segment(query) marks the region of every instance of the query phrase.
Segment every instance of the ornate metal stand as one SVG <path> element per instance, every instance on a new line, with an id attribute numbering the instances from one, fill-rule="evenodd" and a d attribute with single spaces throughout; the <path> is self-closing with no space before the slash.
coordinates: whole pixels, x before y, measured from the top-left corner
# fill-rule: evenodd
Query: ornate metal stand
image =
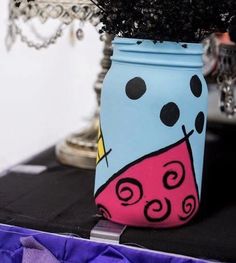
<path id="1" fill-rule="evenodd" d="M 104 52 L 104 56 L 101 62 L 102 70 L 98 77 L 94 87 L 97 97 L 98 107 L 95 113 L 90 126 L 86 129 L 80 133 L 71 135 L 63 142 L 58 144 L 56 148 L 56 154 L 58 159 L 63 163 L 69 165 L 85 168 L 94 169 L 96 164 L 97 145 L 97 141 L 99 122 L 99 111 L 101 90 L 103 81 L 107 72 L 111 66 L 111 62 L 110 57 L 112 54 L 112 45 L 111 47 L 112 36 L 106 35 L 104 40 L 105 44 Z"/>
<path id="2" fill-rule="evenodd" d="M 217 110 L 209 112 L 208 120 L 218 121 L 223 122 L 230 122 L 230 119 L 236 115 L 236 101 L 235 97 L 236 85 L 236 47 L 235 43 L 231 42 L 229 35 L 226 33 L 216 33 L 218 34 L 213 34 L 203 42 L 204 46 L 204 53 L 203 60 L 205 65 L 204 70 L 205 75 L 208 75 L 208 82 L 215 84 L 215 78 L 217 81 L 217 85 L 219 96 L 219 109 L 222 114 L 220 115 Z M 209 102 L 213 105 L 216 101 L 215 96 L 213 91 Z M 221 115 L 224 114 L 225 116 Z"/>
<path id="3" fill-rule="evenodd" d="M 65 27 L 73 22 L 74 20 L 78 20 L 82 22 L 90 22 L 94 27 L 98 29 L 100 23 L 99 16 L 98 7 L 89 0 L 10 0 L 9 24 L 7 37 L 6 38 L 6 45 L 9 50 L 15 41 L 17 36 L 19 36 L 20 40 L 30 48 L 34 48 L 38 50 L 46 48 L 55 43 L 62 34 Z M 110 57 L 112 53 L 111 41 L 113 37 L 106 35 L 104 39 L 105 46 L 104 51 L 104 57 L 101 62 L 102 70 L 98 77 L 97 81 L 94 88 L 97 96 L 98 107 L 91 122 L 91 125 L 85 130 L 78 134 L 71 135 L 63 142 L 56 146 L 56 154 L 59 160 L 64 164 L 87 168 L 95 169 L 97 146 L 97 140 L 99 121 L 99 113 L 100 97 L 102 85 L 105 76 L 110 67 L 111 63 Z M 38 17 L 42 23 L 47 22 L 48 19 L 56 19 L 60 22 L 59 26 L 51 36 L 45 40 L 38 37 L 36 33 L 33 37 L 39 38 L 37 42 L 30 39 L 19 26 L 18 19 L 22 18 L 26 22 L 35 17 Z M 83 32 L 82 28 L 79 28 L 76 33 L 78 40 L 83 39 Z"/>
<path id="4" fill-rule="evenodd" d="M 220 59 L 219 64 L 219 75 L 217 80 L 218 82 L 218 86 L 220 93 L 220 108 L 222 112 L 226 114 L 227 117 L 232 118 L 236 113 L 236 104 L 234 90 L 235 90 L 236 78 L 236 45 L 231 45 L 221 44 L 219 50 L 219 55 Z"/>

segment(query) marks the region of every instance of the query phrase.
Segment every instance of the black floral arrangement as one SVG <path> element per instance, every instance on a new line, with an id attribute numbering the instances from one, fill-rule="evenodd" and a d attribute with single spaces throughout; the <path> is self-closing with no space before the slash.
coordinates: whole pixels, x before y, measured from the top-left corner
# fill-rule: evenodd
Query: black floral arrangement
<path id="1" fill-rule="evenodd" d="M 197 42 L 199 42 L 208 35 L 214 32 L 225 32 L 229 30 L 232 37 L 236 40 L 235 32 L 236 30 L 236 19 L 234 18 L 236 14 L 236 0 L 92 0 L 100 9 L 101 22 L 103 23 L 100 33 L 105 32 L 122 37 L 144 39 L 151 39 L 157 41 Z"/>

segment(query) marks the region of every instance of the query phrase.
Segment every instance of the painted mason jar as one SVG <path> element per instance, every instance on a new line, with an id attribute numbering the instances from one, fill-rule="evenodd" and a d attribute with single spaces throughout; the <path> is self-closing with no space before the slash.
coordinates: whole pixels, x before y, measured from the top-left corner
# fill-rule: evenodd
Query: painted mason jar
<path id="1" fill-rule="evenodd" d="M 147 40 L 116 38 L 113 43 L 114 51 L 111 68 L 106 77 L 104 83 L 101 100 L 100 130 L 98 141 L 98 150 L 95 187 L 95 197 L 96 203 L 104 217 L 115 222 L 133 226 L 162 228 L 180 226 L 191 220 L 198 210 L 200 200 L 207 111 L 207 103 L 208 91 L 202 72 L 202 54 L 203 50 L 201 44 L 188 44 L 169 42 L 155 42 Z"/>

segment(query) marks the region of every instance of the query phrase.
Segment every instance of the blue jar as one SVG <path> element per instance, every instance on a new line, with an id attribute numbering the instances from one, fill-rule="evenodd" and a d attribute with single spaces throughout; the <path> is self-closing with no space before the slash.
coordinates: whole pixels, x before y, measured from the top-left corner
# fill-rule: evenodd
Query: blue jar
<path id="1" fill-rule="evenodd" d="M 112 59 L 112 65 L 104 81 L 101 100 L 100 130 L 98 141 L 98 151 L 95 186 L 95 197 L 96 203 L 104 217 L 115 222 L 132 226 L 162 228 L 180 226 L 190 221 L 198 211 L 200 201 L 207 112 L 208 92 L 206 83 L 202 73 L 202 57 L 203 49 L 201 44 L 188 43 L 160 42 L 156 43 L 150 40 L 144 40 L 117 38 L 113 41 L 114 53 Z"/>

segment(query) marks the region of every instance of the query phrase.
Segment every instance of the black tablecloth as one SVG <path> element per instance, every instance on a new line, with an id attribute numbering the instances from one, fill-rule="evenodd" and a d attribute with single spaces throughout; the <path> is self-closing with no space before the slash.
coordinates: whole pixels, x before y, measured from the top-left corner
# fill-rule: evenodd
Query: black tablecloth
<path id="1" fill-rule="evenodd" d="M 186 226 L 175 229 L 160 230 L 146 229 L 128 227 L 121 237 L 121 243 L 162 251 L 221 261 L 236 262 L 236 191 L 235 187 L 236 147 L 235 130 L 211 126 L 208 132 L 206 148 L 201 210 L 196 219 Z M 47 165 L 48 170 L 38 175 L 23 174 L 10 172 L 0 179 L 0 223 L 59 233 L 72 233 L 88 239 L 91 230 L 99 220 L 93 198 L 94 171 L 68 167 L 60 164 L 55 160 L 54 147 L 33 158 L 29 163 L 34 164 Z"/>

